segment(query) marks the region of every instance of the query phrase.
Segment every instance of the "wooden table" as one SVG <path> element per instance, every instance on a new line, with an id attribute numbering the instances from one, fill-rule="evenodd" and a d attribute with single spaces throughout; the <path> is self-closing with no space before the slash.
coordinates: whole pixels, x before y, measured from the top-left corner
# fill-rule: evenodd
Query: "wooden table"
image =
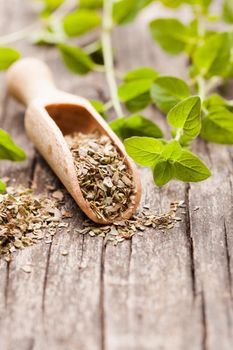
<path id="1" fill-rule="evenodd" d="M 233 180 L 232 151 L 228 147 L 205 143 L 199 139 L 194 146 L 195 150 L 212 169 L 214 175 L 205 182 L 194 184 L 172 183 L 160 189 L 154 186 L 150 172 L 142 168 L 143 196 L 142 203 L 149 203 L 155 211 L 167 210 L 172 200 L 184 200 L 187 207 L 186 214 L 179 214 L 184 218 L 174 228 L 165 232 L 148 229 L 143 237 L 137 236 L 116 246 L 110 244 L 105 247 L 102 239 L 74 234 L 74 228 L 80 227 L 83 215 L 70 197 L 66 195 L 68 206 L 73 213 L 69 233 L 66 229 L 55 236 L 51 244 L 42 243 L 18 252 L 10 264 L 0 259 L 0 350 L 7 350 L 200 350 L 231 350 L 233 346 L 233 310 L 232 287 L 233 259 L 233 212 L 232 208 Z M 168 57 L 152 42 L 145 22 L 158 14 L 148 9 L 132 25 L 119 28 L 114 36 L 118 70 L 122 72 L 141 65 L 152 66 L 164 74 L 185 76 L 185 57 Z M 0 174 L 15 178 L 17 183 L 37 186 L 37 191 L 43 192 L 46 180 L 63 188 L 25 136 L 23 124 L 24 109 L 5 94 L 4 74 L 1 74 L 1 105 L 0 126 L 10 132 L 16 141 L 27 151 L 28 159 L 23 164 L 1 163 Z M 33 55 L 46 61 L 52 67 L 58 87 L 91 98 L 108 99 L 108 91 L 104 77 L 96 72 L 83 78 L 71 75 L 62 64 L 57 50 L 46 47 L 35 47 L 21 40 L 15 46 L 21 50 L 24 56 Z M 36 20 L 36 12 L 33 3 L 20 0 L 0 1 L 0 33 L 8 33 L 22 28 Z M 166 130 L 164 119 L 155 109 L 149 109 L 147 114 L 156 120 Z M 33 271 L 29 275 L 20 268 L 28 263 L 33 264 Z M 68 256 L 62 256 L 61 251 L 65 249 L 69 251 Z"/>

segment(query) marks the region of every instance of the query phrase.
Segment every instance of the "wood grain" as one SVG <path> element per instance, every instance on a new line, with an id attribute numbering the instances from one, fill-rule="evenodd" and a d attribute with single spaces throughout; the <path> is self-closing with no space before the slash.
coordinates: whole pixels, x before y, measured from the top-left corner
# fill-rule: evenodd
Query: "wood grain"
<path id="1" fill-rule="evenodd" d="M 199 139 L 194 146 L 195 150 L 212 169 L 213 176 L 205 182 L 191 185 L 173 182 L 161 189 L 154 186 L 150 172 L 146 169 L 141 169 L 143 188 L 142 206 L 146 202 L 156 211 L 166 211 L 173 200 L 184 200 L 186 204 L 185 213 L 178 213 L 183 219 L 172 229 L 165 232 L 148 229 L 142 237 L 138 236 L 117 246 L 110 245 L 104 246 L 101 239 L 77 235 L 73 229 L 80 227 L 84 217 L 70 196 L 66 193 L 66 207 L 74 213 L 69 228 L 57 234 L 51 244 L 42 243 L 19 252 L 12 263 L 8 264 L 0 259 L 0 350 L 68 350 L 205 350 L 231 350 L 233 345 L 232 273 L 233 269 L 233 153 L 228 147 L 204 143 Z M 143 13 L 132 26 L 118 28 L 114 35 L 118 70 L 122 72 L 141 65 L 153 66 L 164 74 L 172 74 L 185 77 L 185 58 L 181 56 L 175 58 L 166 56 L 151 40 L 146 27 L 147 21 L 156 15 L 156 8 Z M 0 176 L 9 175 L 16 178 L 17 183 L 33 184 L 41 194 L 47 181 L 62 189 L 60 183 L 26 138 L 23 127 L 23 108 L 7 97 L 1 88 L 1 107 L 0 126 L 13 134 L 14 138 L 27 152 L 28 160 L 20 165 L 1 161 Z M 51 66 L 59 87 L 72 93 L 82 93 L 84 97 L 108 99 L 106 84 L 101 74 L 94 73 L 82 78 L 71 75 L 63 66 L 56 50 L 48 48 L 38 48 L 20 41 L 17 45 L 26 55 L 34 55 L 43 59 Z M 9 32 L 26 25 L 35 18 L 35 5 L 12 0 L 8 2 L 0 0 L 0 30 Z M 164 118 L 154 109 L 148 109 L 147 114 L 158 122 L 167 134 Z M 20 268 L 27 263 L 33 263 L 32 274 L 25 274 Z M 60 253 L 64 250 L 70 251 L 66 257 Z M 7 22 L 9 15 L 12 20 Z"/>

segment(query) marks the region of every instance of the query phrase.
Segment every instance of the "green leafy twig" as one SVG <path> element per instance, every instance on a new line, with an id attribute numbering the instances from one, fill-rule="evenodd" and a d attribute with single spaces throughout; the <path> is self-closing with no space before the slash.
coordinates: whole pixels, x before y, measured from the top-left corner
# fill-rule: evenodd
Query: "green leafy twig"
<path id="1" fill-rule="evenodd" d="M 114 70 L 113 57 L 113 53 L 111 39 L 111 35 L 113 26 L 112 13 L 113 4 L 112 0 L 104 0 L 103 11 L 102 37 L 102 43 L 103 53 L 105 68 L 106 77 L 108 84 L 112 103 L 116 113 L 119 118 L 123 116 L 123 114 L 120 102 L 118 98 L 117 86 L 115 78 Z"/>
<path id="2" fill-rule="evenodd" d="M 107 119 L 106 111 L 113 107 L 118 118 L 109 124 L 112 128 L 124 142 L 128 153 L 139 165 L 151 167 L 155 182 L 159 187 L 174 178 L 185 182 L 194 181 L 201 181 L 210 176 L 210 172 L 202 161 L 190 151 L 192 141 L 200 135 L 204 140 L 217 143 L 233 144 L 233 105 L 232 100 L 227 100 L 214 92 L 229 79 L 233 78 L 233 34 L 228 26 L 228 32 L 209 30 L 209 20 L 213 18 L 210 8 L 212 0 L 157 0 L 167 7 L 176 8 L 180 6 L 189 6 L 193 12 L 193 19 L 188 23 L 183 23 L 175 18 L 166 18 L 154 19 L 150 24 L 150 30 L 153 38 L 160 47 L 169 54 L 175 55 L 183 53 L 187 56 L 189 64 L 187 68 L 190 74 L 189 85 L 180 78 L 169 76 L 161 76 L 159 72 L 149 67 L 140 67 L 127 73 L 122 77 L 115 71 L 111 36 L 115 25 L 123 25 L 133 20 L 144 7 L 150 5 L 155 0 L 103 0 L 80 0 L 79 6 L 63 14 L 62 9 L 68 9 L 68 1 L 54 0 L 51 8 L 45 10 L 49 12 L 48 23 L 52 24 L 42 35 L 41 40 L 48 43 L 57 45 L 68 68 L 75 74 L 86 74 L 92 71 L 105 72 L 110 94 L 110 101 L 104 104 L 99 101 L 92 101 L 95 108 Z M 141 111 L 153 103 L 166 116 L 171 135 L 171 139 L 164 139 L 162 131 L 156 124 L 142 115 Z M 68 40 L 85 34 L 102 26 L 102 31 L 98 38 L 85 48 L 69 45 Z M 230 0 L 223 0 L 223 17 L 228 23 L 233 24 L 233 9 Z M 132 114 L 123 118 L 122 105 Z M 116 78 L 122 82 L 117 86 Z M 53 15 L 54 8 L 58 8 Z M 60 14 L 56 18 L 56 11 Z M 48 5 L 47 0 L 43 2 Z"/>
<path id="3" fill-rule="evenodd" d="M 26 156 L 24 152 L 20 147 L 15 144 L 8 133 L 1 129 L 0 130 L 0 160 L 22 161 L 25 160 Z M 4 191 L 5 189 L 5 185 L 0 179 L 0 193 Z"/>

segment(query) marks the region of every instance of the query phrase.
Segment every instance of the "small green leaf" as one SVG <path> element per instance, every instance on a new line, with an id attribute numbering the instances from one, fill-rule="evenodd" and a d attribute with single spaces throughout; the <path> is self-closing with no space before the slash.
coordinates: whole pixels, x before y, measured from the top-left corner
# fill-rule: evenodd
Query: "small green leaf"
<path id="1" fill-rule="evenodd" d="M 142 94 L 126 102 L 125 101 L 125 105 L 128 111 L 132 112 L 130 113 L 135 113 L 141 111 L 147 107 L 148 105 L 152 103 L 152 101 L 149 92 L 146 92 Z"/>
<path id="2" fill-rule="evenodd" d="M 174 77 L 166 76 L 158 77 L 153 84 L 151 88 L 151 96 L 153 101 L 159 108 L 163 113 L 168 113 L 170 109 L 183 99 L 190 96 L 190 91 L 188 86 L 185 81 Z"/>
<path id="3" fill-rule="evenodd" d="M 125 139 L 134 136 L 144 136 L 158 138 L 162 138 L 163 134 L 161 130 L 155 123 L 148 119 L 140 115 L 132 115 L 134 116 L 117 119 L 109 123 L 109 124 L 112 129 L 120 138 L 124 140 Z"/>
<path id="4" fill-rule="evenodd" d="M 67 35 L 71 37 L 78 36 L 82 35 L 95 28 L 101 24 L 101 18 L 99 14 L 95 11 L 86 9 L 80 9 L 71 13 L 70 13 L 64 17 L 63 22 L 64 30 Z"/>
<path id="5" fill-rule="evenodd" d="M 212 2 L 212 0 L 186 0 L 184 1 L 188 4 L 192 3 L 190 4 L 195 5 L 200 5 L 202 9 L 203 14 L 206 14 L 208 11 L 208 9 L 210 5 Z"/>
<path id="6" fill-rule="evenodd" d="M 163 150 L 161 154 L 161 157 L 166 160 L 174 160 L 178 159 L 182 151 L 182 149 L 178 141 L 172 140 L 167 144 L 165 145 Z"/>
<path id="7" fill-rule="evenodd" d="M 196 156 L 192 153 L 181 148 L 180 144 L 175 140 L 164 146 L 164 147 L 159 158 L 155 160 L 155 165 L 153 171 L 155 183 L 159 186 L 164 185 L 174 177 L 179 180 L 187 182 L 196 182 L 204 180 L 212 174 L 210 172 L 203 162 Z"/>
<path id="8" fill-rule="evenodd" d="M 79 0 L 79 4 L 80 8 L 94 9 L 101 8 L 103 5 L 103 0 Z"/>
<path id="9" fill-rule="evenodd" d="M 128 110 L 133 113 L 144 109 L 151 103 L 151 99 L 149 91 L 153 81 L 157 78 L 158 74 L 154 69 L 147 67 L 141 67 L 128 72 L 124 78 L 124 83 L 119 87 L 118 91 L 120 99 L 125 103 Z"/>
<path id="10" fill-rule="evenodd" d="M 208 141 L 216 143 L 225 144 L 233 144 L 233 115 L 230 111 L 223 107 L 219 107 L 214 109 L 206 116 L 204 118 L 202 122 L 202 127 L 201 134 L 202 138 Z"/>
<path id="11" fill-rule="evenodd" d="M 1 129 L 0 130 L 0 159 L 5 159 L 13 161 L 20 161 L 25 160 L 26 156 L 23 150 L 15 144 L 8 133 Z"/>
<path id="12" fill-rule="evenodd" d="M 59 44 L 58 47 L 61 53 L 63 59 L 66 65 L 69 69 L 71 71 L 77 74 L 84 75 L 86 74 L 94 68 L 94 63 L 90 58 L 85 52 L 85 51 L 78 47 L 71 46 L 64 44 Z"/>
<path id="13" fill-rule="evenodd" d="M 106 120 L 108 119 L 108 117 L 106 113 L 105 112 L 105 108 L 104 104 L 100 101 L 96 100 L 89 100 L 92 105 L 101 116 Z"/>
<path id="14" fill-rule="evenodd" d="M 162 4 L 167 7 L 173 8 L 177 8 L 178 7 L 186 1 L 182 0 L 161 0 Z"/>
<path id="15" fill-rule="evenodd" d="M 158 161 L 153 169 L 153 174 L 154 180 L 157 186 L 162 186 L 169 182 L 174 176 L 174 167 L 172 163 L 171 163 L 167 160 L 162 159 Z"/>
<path id="16" fill-rule="evenodd" d="M 10 65 L 19 59 L 21 55 L 20 54 L 19 52 L 11 48 L 1 47 L 0 48 L 0 71 L 2 70 L 6 70 Z"/>
<path id="17" fill-rule="evenodd" d="M 187 4 L 192 6 L 193 5 L 201 5 L 203 9 L 208 8 L 208 7 L 212 0 L 160 0 L 164 6 L 172 8 L 176 8 L 180 6 L 180 5 Z"/>
<path id="18" fill-rule="evenodd" d="M 126 139 L 124 142 L 125 147 L 127 152 L 132 159 L 140 165 L 145 166 L 152 166 L 156 161 L 159 157 L 162 151 L 164 146 L 162 142 L 153 138 L 143 137 L 131 137 L 133 138 Z"/>
<path id="19" fill-rule="evenodd" d="M 162 48 L 162 49 L 171 54 L 176 54 L 180 53 L 185 50 L 187 44 L 192 42 L 192 39 L 190 38 L 188 29 L 183 23 L 176 19 L 172 18 L 166 18 L 162 19 L 158 19 L 154 20 L 150 23 L 150 30 L 153 38 Z"/>
<path id="20" fill-rule="evenodd" d="M 127 82 L 138 80 L 150 79 L 150 80 L 154 81 L 159 75 L 159 73 L 153 69 L 149 67 L 139 67 L 141 68 L 137 68 L 128 72 L 127 73 L 124 77 L 124 81 Z"/>
<path id="21" fill-rule="evenodd" d="M 0 180 L 0 193 L 3 193 L 5 191 L 6 187 L 5 183 L 4 182 Z"/>
<path id="22" fill-rule="evenodd" d="M 127 136 L 125 138 L 125 127 L 124 129 L 125 121 L 126 117 L 122 117 L 124 118 L 120 118 L 114 119 L 115 120 L 109 122 L 109 125 L 111 128 L 120 139 L 124 140 Z"/>
<path id="23" fill-rule="evenodd" d="M 232 0 L 224 0 L 223 5 L 223 13 L 222 15 L 225 22 L 232 24 L 233 22 L 233 4 Z"/>
<path id="24" fill-rule="evenodd" d="M 44 4 L 44 7 L 41 13 L 39 14 L 43 17 L 47 17 L 50 16 L 51 13 L 63 3 L 64 3 L 65 0 L 42 0 Z"/>
<path id="25" fill-rule="evenodd" d="M 204 106 L 207 110 L 211 111 L 215 109 L 215 110 L 219 107 L 224 107 L 229 110 L 232 111 L 233 111 L 233 105 L 232 101 L 229 101 L 223 98 L 219 95 L 218 94 L 214 94 L 209 96 L 203 101 L 203 108 Z"/>
<path id="26" fill-rule="evenodd" d="M 187 98 L 176 105 L 169 111 L 167 118 L 170 125 L 178 129 L 182 129 L 182 135 L 184 135 L 187 140 L 191 140 L 195 138 L 200 132 L 201 126 L 201 102 L 200 97 L 196 96 L 192 96 Z"/>
<path id="27" fill-rule="evenodd" d="M 142 8 L 143 8 L 152 2 L 154 0 L 120 0 L 116 2 L 114 2 L 113 9 L 113 18 L 115 23 L 120 24 L 125 24 L 131 21 L 135 18 Z"/>
<path id="28" fill-rule="evenodd" d="M 152 81 L 149 79 L 141 79 L 138 81 L 132 81 L 124 83 L 123 84 L 119 86 L 118 93 L 119 97 L 122 102 L 126 102 L 132 99 L 137 97 L 146 92 L 149 92 L 152 84 Z"/>
<path id="29" fill-rule="evenodd" d="M 182 151 L 179 158 L 173 163 L 175 172 L 175 177 L 179 180 L 186 182 L 197 182 L 202 181 L 208 178 L 211 174 L 209 170 L 201 160 L 196 156 L 192 153 L 186 150 L 182 150 Z"/>
<path id="30" fill-rule="evenodd" d="M 231 50 L 230 35 L 227 33 L 217 33 L 207 38 L 203 45 L 198 48 L 195 52 L 193 56 L 193 61 L 196 71 L 203 76 L 207 78 L 211 78 L 213 76 L 225 76 L 227 73 L 229 68 L 226 62 L 230 61 Z"/>
<path id="31" fill-rule="evenodd" d="M 203 102 L 203 106 L 207 109 L 209 110 L 210 109 L 213 107 L 226 106 L 227 102 L 227 101 L 223 99 L 220 95 L 216 94 L 214 94 L 212 95 L 207 97 Z"/>

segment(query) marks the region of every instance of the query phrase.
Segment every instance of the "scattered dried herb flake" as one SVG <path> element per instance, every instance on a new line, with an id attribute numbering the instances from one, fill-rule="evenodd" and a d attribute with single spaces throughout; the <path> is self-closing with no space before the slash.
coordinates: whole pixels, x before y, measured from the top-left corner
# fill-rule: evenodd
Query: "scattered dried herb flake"
<path id="1" fill-rule="evenodd" d="M 119 243 L 132 238 L 136 234 L 142 237 L 143 231 L 147 228 L 151 227 L 158 230 L 168 230 L 173 228 L 176 223 L 182 219 L 176 216 L 177 209 L 183 205 L 183 202 L 173 202 L 170 204 L 170 208 L 167 213 L 157 214 L 154 213 L 150 210 L 149 205 L 145 205 L 142 211 L 134 215 L 131 219 L 127 220 L 117 221 L 110 225 L 98 225 L 89 220 L 84 221 L 82 229 L 76 229 L 75 232 L 80 234 L 87 235 L 94 237 L 96 236 L 104 238 L 104 243 L 113 242 L 115 246 Z"/>
<path id="2" fill-rule="evenodd" d="M 45 198 L 40 196 L 35 196 L 32 192 L 32 190 L 20 186 L 18 187 L 8 187 L 6 193 L 0 195 L 0 257 L 4 257 L 6 261 L 10 261 L 12 253 L 18 250 L 34 244 L 43 239 L 45 239 L 45 243 L 51 243 L 53 235 L 54 235 L 61 224 L 65 225 L 68 223 L 62 223 L 63 215 L 59 208 L 59 201 L 49 197 Z"/>

